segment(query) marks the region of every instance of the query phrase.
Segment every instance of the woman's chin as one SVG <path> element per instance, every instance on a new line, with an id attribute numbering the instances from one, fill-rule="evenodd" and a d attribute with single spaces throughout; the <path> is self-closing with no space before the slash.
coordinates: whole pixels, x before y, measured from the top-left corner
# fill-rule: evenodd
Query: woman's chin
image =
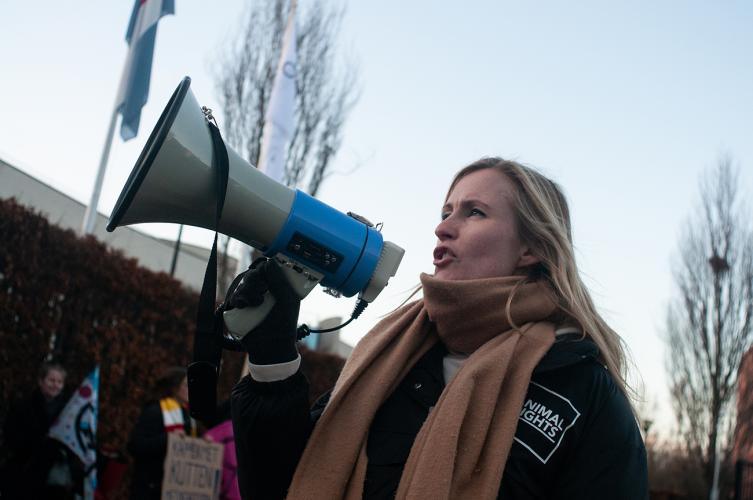
<path id="1" fill-rule="evenodd" d="M 449 280 L 456 280 L 463 278 L 458 276 L 456 270 L 451 269 L 446 265 L 441 267 L 435 266 L 434 276 L 436 279 Z"/>

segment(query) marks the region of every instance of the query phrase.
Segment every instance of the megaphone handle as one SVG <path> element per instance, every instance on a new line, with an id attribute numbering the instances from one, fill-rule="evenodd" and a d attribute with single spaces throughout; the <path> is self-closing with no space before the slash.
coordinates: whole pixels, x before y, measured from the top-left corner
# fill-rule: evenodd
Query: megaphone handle
<path id="1" fill-rule="evenodd" d="M 255 307 L 251 306 L 224 311 L 223 315 L 223 319 L 228 330 L 232 335 L 239 339 L 243 338 L 244 336 L 258 326 L 270 312 L 276 303 L 275 297 L 269 292 L 265 292 L 262 304 Z"/>
<path id="2" fill-rule="evenodd" d="M 228 310 L 223 313 L 223 319 L 228 330 L 235 338 L 240 339 L 259 325 L 270 312 L 276 303 L 275 297 L 269 292 L 265 292 L 262 305 L 254 307 L 249 306 L 243 308 Z M 284 259 L 278 259 L 283 273 L 291 287 L 301 299 L 305 298 L 317 284 L 321 278 L 306 270 L 306 272 L 295 263 Z"/>

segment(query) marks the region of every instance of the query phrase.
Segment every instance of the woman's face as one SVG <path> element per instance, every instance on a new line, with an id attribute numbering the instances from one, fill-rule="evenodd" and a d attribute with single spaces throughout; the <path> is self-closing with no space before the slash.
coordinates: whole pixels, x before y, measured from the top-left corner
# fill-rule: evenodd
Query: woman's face
<path id="1" fill-rule="evenodd" d="M 505 175 L 495 169 L 482 169 L 469 174 L 459 180 L 450 193 L 442 211 L 442 220 L 435 230 L 438 240 L 434 253 L 435 277 L 448 280 L 461 280 L 509 276 L 514 274 L 517 268 L 528 266 L 538 261 L 521 242 L 518 235 L 513 208 L 514 187 Z"/>
<path id="2" fill-rule="evenodd" d="M 176 390 L 175 397 L 181 404 L 186 405 L 188 404 L 189 397 L 188 396 L 188 385 L 187 378 L 184 378 L 181 383 Z"/>
<path id="3" fill-rule="evenodd" d="M 50 369 L 44 377 L 39 380 L 39 385 L 42 395 L 47 399 L 51 399 L 59 395 L 64 387 L 65 375 L 57 369 Z"/>

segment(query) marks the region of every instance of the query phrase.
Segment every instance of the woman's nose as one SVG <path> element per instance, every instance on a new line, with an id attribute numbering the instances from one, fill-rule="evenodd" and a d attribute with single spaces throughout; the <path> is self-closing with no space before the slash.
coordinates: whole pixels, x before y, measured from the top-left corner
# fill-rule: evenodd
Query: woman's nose
<path id="1" fill-rule="evenodd" d="M 456 235 L 456 229 L 452 221 L 452 217 L 447 217 L 440 222 L 435 229 L 435 234 L 441 242 L 448 239 L 453 239 Z"/>

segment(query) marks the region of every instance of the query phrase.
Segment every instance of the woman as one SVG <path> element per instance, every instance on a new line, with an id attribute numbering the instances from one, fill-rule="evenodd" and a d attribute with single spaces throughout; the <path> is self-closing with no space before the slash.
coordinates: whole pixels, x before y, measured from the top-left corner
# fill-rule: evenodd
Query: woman
<path id="1" fill-rule="evenodd" d="M 48 437 L 49 428 L 61 412 L 67 400 L 63 390 L 65 385 L 66 371 L 59 363 L 45 362 L 40 367 L 37 379 L 37 386 L 27 398 L 12 405 L 4 427 L 4 437 L 11 455 L 4 472 L 3 498 L 72 498 L 74 490 L 80 485 L 81 477 L 80 463 L 62 444 Z M 55 473 L 51 474 L 54 465 Z"/>
<path id="2" fill-rule="evenodd" d="M 130 497 L 134 499 L 160 499 L 164 462 L 167 451 L 168 432 L 193 436 L 197 436 L 196 423 L 190 417 L 188 411 L 188 388 L 185 368 L 176 366 L 168 369 L 161 375 L 156 384 L 153 395 L 144 407 L 131 433 L 128 444 L 128 450 L 134 459 L 134 469 L 132 479 Z"/>
<path id="3" fill-rule="evenodd" d="M 309 412 L 306 406 L 307 382 L 297 370 L 299 359 L 294 344 L 298 302 L 270 260 L 254 266 L 228 300 L 229 308 L 256 304 L 267 285 L 278 301 L 275 308 L 262 324 L 244 337 L 252 372 L 233 389 L 233 413 L 241 491 L 246 498 L 459 498 L 550 499 L 588 498 L 647 499 L 645 449 L 626 394 L 622 341 L 597 313 L 575 266 L 567 202 L 556 184 L 530 168 L 497 158 L 487 158 L 461 169 L 451 184 L 435 234 L 439 240 L 434 252 L 435 275 L 421 275 L 423 299 L 407 304 L 380 322 L 357 346 L 332 391 Z"/>

